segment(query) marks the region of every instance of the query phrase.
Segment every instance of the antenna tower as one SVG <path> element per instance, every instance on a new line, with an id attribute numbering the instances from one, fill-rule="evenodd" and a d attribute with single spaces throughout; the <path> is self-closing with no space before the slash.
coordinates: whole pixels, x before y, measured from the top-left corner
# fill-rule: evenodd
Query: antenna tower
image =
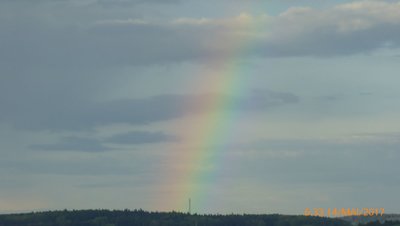
<path id="1" fill-rule="evenodd" d="M 188 213 L 191 214 L 191 199 L 189 197 L 189 204 Z"/>

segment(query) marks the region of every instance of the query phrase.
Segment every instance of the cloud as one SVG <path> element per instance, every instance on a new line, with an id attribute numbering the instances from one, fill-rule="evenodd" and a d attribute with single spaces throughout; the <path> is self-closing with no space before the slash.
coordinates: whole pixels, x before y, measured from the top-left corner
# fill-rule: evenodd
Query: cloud
<path id="1" fill-rule="evenodd" d="M 81 5 L 94 5 L 115 6 L 130 6 L 138 4 L 151 4 L 158 3 L 165 4 L 174 3 L 178 3 L 181 1 L 179 0 L 38 0 L 34 2 L 36 3 L 34 4 L 42 3 L 61 3 L 66 4 Z M 30 2 L 32 1 L 26 0 L 18 0 L 18 2 Z M 16 1 L 10 0 L 5 0 L 5 2 L 14 2 Z"/>
<path id="2" fill-rule="evenodd" d="M 152 4 L 156 3 L 161 4 L 178 3 L 181 1 L 179 0 L 96 0 L 95 3 L 96 4 L 102 5 L 105 6 L 122 6 L 126 7 L 127 6 L 131 6 L 137 4 Z"/>
<path id="3" fill-rule="evenodd" d="M 53 106 L 49 108 L 47 103 L 37 102 L 31 105 L 24 105 L 19 108 L 12 108 L 0 117 L 6 122 L 11 123 L 18 128 L 46 130 L 84 130 L 91 129 L 97 126 L 107 125 L 117 123 L 126 123 L 136 125 L 142 125 L 176 118 L 184 115 L 184 96 L 174 95 L 162 95 L 140 99 L 129 99 L 99 102 L 76 100 L 74 101 L 68 98 L 67 103 L 55 102 Z M 31 109 L 28 114 L 28 109 Z"/>
<path id="4" fill-rule="evenodd" d="M 395 184 L 393 179 L 398 177 L 395 172 L 398 172 L 393 167 L 398 168 L 396 163 L 400 156 L 397 150 L 400 143 L 399 134 L 364 134 L 332 139 L 268 139 L 250 142 L 249 143 L 232 145 L 226 155 L 229 155 L 232 162 L 238 161 L 243 167 L 235 168 L 236 172 L 229 172 L 230 167 L 225 168 L 225 174 L 229 175 L 240 174 L 244 177 L 247 175 L 250 180 L 254 174 L 261 175 L 267 181 L 277 183 L 285 183 L 293 185 L 298 184 L 322 184 L 327 183 L 333 186 L 342 184 L 347 186 L 364 185 L 368 184 L 372 182 L 378 184 Z M 256 180 L 259 181 L 261 177 L 256 176 Z"/>
<path id="5" fill-rule="evenodd" d="M 160 132 L 133 131 L 129 132 L 116 134 L 109 137 L 99 139 L 97 138 L 84 138 L 72 136 L 64 137 L 59 141 L 55 143 L 49 144 L 38 144 L 30 145 L 29 148 L 33 150 L 56 151 L 70 151 L 91 152 L 95 153 L 100 152 L 111 150 L 116 150 L 116 148 L 110 147 L 104 144 L 112 144 L 135 145 L 150 144 L 160 143 L 167 142 L 174 142 L 178 141 L 178 137 Z"/>
<path id="6" fill-rule="evenodd" d="M 398 38 L 400 34 L 396 29 L 400 24 L 400 18 L 396 12 L 400 9 L 400 5 L 396 3 L 392 3 L 373 1 L 358 1 L 360 2 L 344 4 L 325 10 L 317 10 L 309 8 L 292 8 L 281 14 L 273 19 L 271 31 L 261 48 L 265 50 L 265 56 L 327 56 L 348 55 L 371 52 L 380 48 L 399 48 Z"/>
<path id="7" fill-rule="evenodd" d="M 209 106 L 210 101 L 214 98 L 220 98 L 220 94 L 184 95 L 170 94 L 160 95 L 139 99 L 122 99 L 107 101 L 96 102 L 87 100 L 66 99 L 64 102 L 56 101 L 49 107 L 48 99 L 39 100 L 39 102 L 16 107 L 14 102 L 7 102 L 6 106 L 11 103 L 15 106 L 9 108 L 0 116 L 0 120 L 13 125 L 18 128 L 34 130 L 49 130 L 53 131 L 72 130 L 90 130 L 100 126 L 116 124 L 145 125 L 207 112 L 218 110 L 224 111 L 231 110 L 255 112 L 268 110 L 273 107 L 277 107 L 281 105 L 298 103 L 299 99 L 296 95 L 290 93 L 266 91 L 255 91 L 254 93 L 244 96 L 227 96 L 223 97 L 226 101 L 226 106 Z M 94 141 L 90 142 L 86 140 L 87 144 L 94 144 Z M 79 142 L 79 140 L 73 140 Z"/>
<path id="8" fill-rule="evenodd" d="M 168 20 L 146 19 L 139 15 L 131 17 L 119 17 L 117 12 L 99 19 L 98 13 L 93 13 L 77 21 L 73 17 L 57 23 L 57 18 L 49 19 L 43 18 L 40 11 L 32 15 L 32 19 L 23 23 L 18 19 L 1 22 L 6 34 L 2 40 L 3 50 L 0 54 L 0 58 L 5 66 L 20 63 L 45 67 L 69 68 L 74 67 L 106 67 L 124 65 L 143 65 L 189 61 L 208 60 L 220 57 L 228 57 L 243 43 L 247 43 L 248 49 L 241 56 L 283 57 L 298 56 L 341 56 L 372 52 L 382 48 L 395 49 L 399 47 L 400 33 L 398 28 L 400 25 L 399 4 L 380 1 L 359 1 L 359 2 L 343 4 L 324 10 L 308 8 L 291 8 L 276 16 L 243 13 L 235 17 L 221 18 L 173 18 Z M 143 1 L 120 1 L 120 3 L 139 3 Z M 44 21 L 55 21 L 50 24 Z"/>
<path id="9" fill-rule="evenodd" d="M 307 139 L 263 139 L 243 143 L 239 140 L 227 146 L 217 147 L 236 167 L 218 162 L 216 166 L 211 166 L 214 170 L 218 170 L 229 180 L 233 178 L 245 178 L 251 181 L 254 177 L 258 181 L 264 179 L 270 182 L 289 184 L 316 184 L 329 182 L 331 184 L 344 183 L 351 184 L 366 184 L 371 182 L 391 184 L 393 178 L 397 178 L 395 167 L 400 156 L 397 150 L 400 143 L 400 133 L 386 133 L 384 134 L 355 134 L 347 137 L 324 139 L 311 138 Z M 139 173 L 136 171 L 147 169 L 145 161 L 152 161 L 145 152 L 135 152 L 133 159 L 118 160 L 99 155 L 94 147 L 98 146 L 103 147 L 103 143 L 108 143 L 134 145 L 140 145 L 154 143 L 175 141 L 176 137 L 158 132 L 145 132 L 136 131 L 128 133 L 123 133 L 101 139 L 85 139 L 73 137 L 67 137 L 55 144 L 34 145 L 30 147 L 35 150 L 62 151 L 67 155 L 70 150 L 92 153 L 97 153 L 94 158 L 81 156 L 73 161 L 67 161 L 61 156 L 56 155 L 45 161 L 36 159 L 32 162 L 28 159 L 24 159 L 23 163 L 3 160 L 2 168 L 17 168 L 21 170 L 38 173 L 69 174 L 98 174 Z M 158 155 L 155 166 L 158 169 L 166 166 L 162 160 L 165 153 Z M 136 142 L 139 136 L 147 137 L 147 142 L 142 140 Z M 175 162 L 176 166 L 183 163 Z"/>
<path id="10" fill-rule="evenodd" d="M 20 172 L 26 173 L 29 180 L 29 174 L 76 175 L 131 175 L 143 173 L 145 164 L 149 164 L 145 160 L 141 160 L 143 164 L 138 161 L 133 165 L 120 160 L 115 159 L 111 157 L 106 157 L 102 156 L 98 153 L 95 155 L 85 156 L 84 153 L 78 153 L 81 155 L 73 155 L 76 153 L 66 152 L 58 152 L 56 156 L 48 153 L 41 155 L 35 154 L 26 159 L 23 158 L 13 159 L 6 161 L 3 160 L 1 165 L 2 171 L 11 173 Z M 148 171 L 152 171 L 153 169 L 148 169 Z"/>
<path id="11" fill-rule="evenodd" d="M 398 48 L 400 33 L 396 28 L 400 26 L 400 17 L 397 13 L 400 9 L 400 5 L 396 3 L 369 1 L 360 1 L 360 2 L 344 4 L 324 10 L 301 7 L 294 7 L 276 16 L 263 15 L 257 16 L 245 13 L 236 17 L 219 19 L 205 18 L 178 18 L 169 22 L 159 23 L 154 22 L 143 27 L 136 25 L 121 27 L 119 22 L 112 25 L 119 26 L 120 32 L 125 31 L 124 36 L 140 28 L 144 35 L 147 29 L 150 37 L 154 37 L 152 34 L 156 31 L 163 33 L 163 40 L 148 40 L 152 47 L 157 45 L 157 51 L 151 51 L 160 57 L 167 53 L 170 53 L 168 60 L 178 60 L 204 58 L 221 55 L 238 47 L 234 40 L 244 40 L 249 43 L 252 48 L 247 54 L 271 57 L 294 56 L 332 56 L 349 55 L 370 52 L 382 48 Z M 97 30 L 113 30 L 110 23 L 108 27 L 98 27 Z M 169 46 L 160 45 L 164 40 L 168 40 Z M 171 49 L 180 46 L 188 52 L 180 49 Z M 220 40 L 229 40 L 226 43 Z"/>
<path id="12" fill-rule="evenodd" d="M 70 137 L 64 137 L 61 142 L 53 144 L 41 144 L 31 145 L 30 148 L 35 150 L 56 151 L 74 151 L 95 152 L 99 152 L 108 150 L 109 148 L 101 144 L 100 140 L 90 138 Z"/>
<path id="13" fill-rule="evenodd" d="M 121 144 L 145 144 L 154 143 L 171 142 L 175 142 L 179 139 L 177 137 L 160 132 L 155 132 L 135 131 L 131 131 L 133 132 L 124 133 L 115 135 L 106 139 L 105 138 L 105 142 Z"/>

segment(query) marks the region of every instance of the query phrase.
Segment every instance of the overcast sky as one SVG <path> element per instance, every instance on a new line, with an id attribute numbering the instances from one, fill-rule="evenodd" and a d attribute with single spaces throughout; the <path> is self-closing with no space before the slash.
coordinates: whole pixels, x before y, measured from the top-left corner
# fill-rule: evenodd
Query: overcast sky
<path id="1" fill-rule="evenodd" d="M 386 212 L 400 212 L 400 149 L 400 48 L 400 1 L 293 0 L 19 0 L 0 0 L 0 212 L 15 212 L 37 210 L 103 208 L 118 209 L 142 209 L 154 211 L 186 211 L 186 201 L 191 196 L 193 211 L 201 213 L 267 213 L 302 214 L 305 208 L 385 208 Z M 223 100 L 227 105 L 212 104 L 214 100 Z"/>

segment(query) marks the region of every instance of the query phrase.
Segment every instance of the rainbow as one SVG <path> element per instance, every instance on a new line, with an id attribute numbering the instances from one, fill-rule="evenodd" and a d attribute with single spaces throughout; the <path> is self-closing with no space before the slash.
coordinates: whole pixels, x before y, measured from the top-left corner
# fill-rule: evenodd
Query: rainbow
<path id="1" fill-rule="evenodd" d="M 247 32 L 254 30 L 257 23 L 256 19 L 246 14 L 241 14 L 236 20 L 235 24 L 229 26 L 230 31 L 243 32 L 242 34 L 236 34 L 223 40 L 223 45 L 228 46 L 222 54 L 212 60 L 210 67 L 214 69 L 213 73 L 201 74 L 201 80 L 196 82 L 191 86 L 206 85 L 208 89 L 212 90 L 212 95 L 205 95 L 195 103 L 187 103 L 186 109 L 195 108 L 199 105 L 206 110 L 201 116 L 185 125 L 187 129 L 184 139 L 184 145 L 188 150 L 172 156 L 168 161 L 173 162 L 187 163 L 184 168 L 174 171 L 173 175 L 168 175 L 162 186 L 178 187 L 179 192 L 169 197 L 167 202 L 162 205 L 165 209 L 181 211 L 186 211 L 189 197 L 193 200 L 194 206 L 194 212 L 200 211 L 209 205 L 213 205 L 208 197 L 212 184 L 216 183 L 219 178 L 219 174 L 221 170 L 229 160 L 229 154 L 227 154 L 227 145 L 231 142 L 232 133 L 235 123 L 239 116 L 240 112 L 235 110 L 235 102 L 230 94 L 241 95 L 248 92 L 248 87 L 245 83 L 249 81 L 249 69 L 245 67 L 241 61 L 254 44 L 251 38 Z"/>

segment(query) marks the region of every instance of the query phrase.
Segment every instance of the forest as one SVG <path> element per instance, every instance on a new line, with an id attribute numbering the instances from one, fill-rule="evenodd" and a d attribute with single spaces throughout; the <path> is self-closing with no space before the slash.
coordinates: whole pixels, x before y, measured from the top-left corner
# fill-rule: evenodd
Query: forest
<path id="1" fill-rule="evenodd" d="M 218 214 L 210 215 L 204 215 L 174 212 L 150 212 L 142 210 L 129 210 L 69 210 L 55 211 L 37 212 L 13 214 L 4 214 L 0 215 L 0 226 L 356 226 L 400 226 L 400 221 L 371 222 L 364 224 L 353 224 L 338 218 L 332 218 L 296 215 L 266 214 L 259 215 L 253 214 L 245 214 L 241 215 L 237 214 L 223 215 Z"/>
<path id="2" fill-rule="evenodd" d="M 14 214 L 6 214 L 0 215 L 0 226 L 350 226 L 351 224 L 343 220 L 337 219 L 318 217 L 298 216 L 294 216 L 275 214 L 265 214 L 261 215 L 249 214 L 240 215 L 236 214 L 226 215 L 204 215 L 174 212 L 149 212 L 142 210 L 64 210 L 60 211 L 37 212 Z M 396 226 L 383 224 L 379 226 Z"/>

